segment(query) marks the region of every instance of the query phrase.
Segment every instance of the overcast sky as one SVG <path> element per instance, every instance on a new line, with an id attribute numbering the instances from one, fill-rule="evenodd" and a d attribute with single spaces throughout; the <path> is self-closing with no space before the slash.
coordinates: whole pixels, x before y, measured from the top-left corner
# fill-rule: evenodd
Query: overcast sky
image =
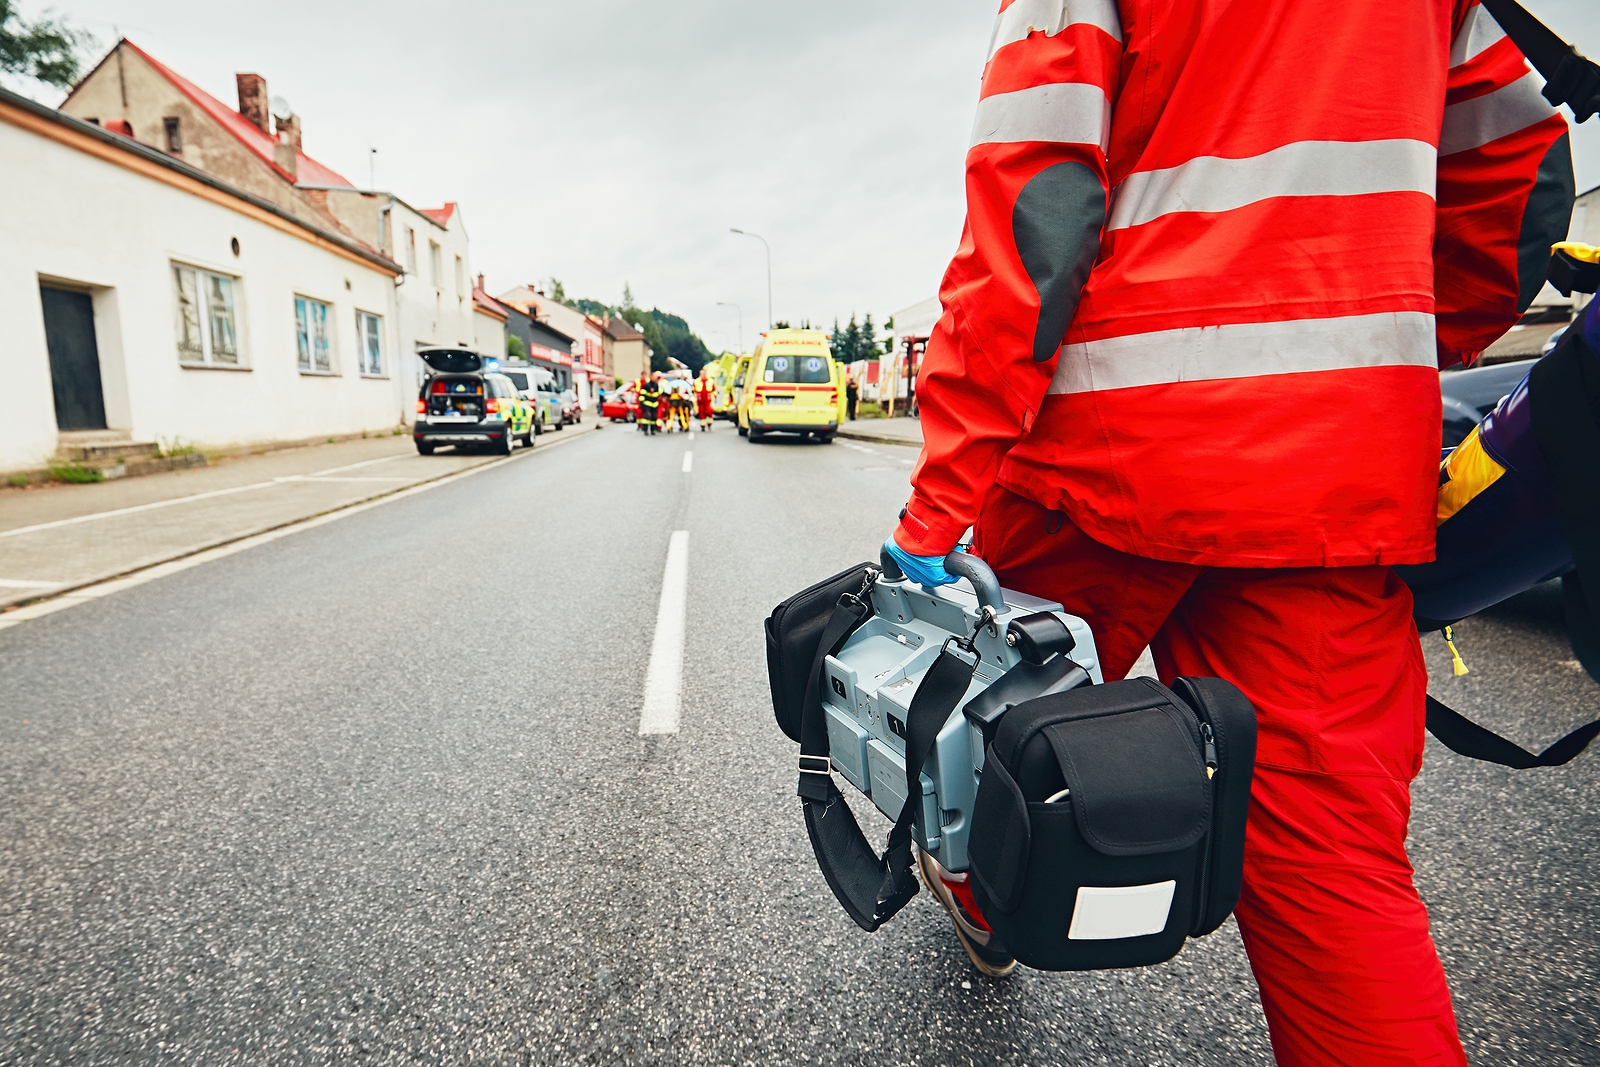
<path id="1" fill-rule="evenodd" d="M 774 317 L 827 325 L 854 312 L 884 316 L 932 295 L 960 234 L 963 159 L 996 0 L 821 0 L 785 4 L 729 0 L 519 0 L 450 5 L 394 0 L 385 3 L 57 0 L 50 7 L 111 45 L 118 31 L 231 106 L 236 71 L 257 72 L 300 113 L 307 152 L 365 187 L 369 147 L 376 147 L 376 185 L 420 207 L 458 200 L 471 237 L 473 262 L 494 292 L 555 275 L 574 294 L 615 302 L 629 282 L 639 304 L 680 311 L 715 349 L 736 346 L 739 319 L 718 300 L 741 305 L 746 348 L 767 321 L 765 259 L 760 242 L 728 233 L 732 225 L 764 235 L 772 245 Z M 1600 56 L 1595 0 L 1530 0 L 1530 8 L 1592 56 Z M 1600 119 L 1576 135 L 1579 189 L 1600 183 Z M 21 4 L 30 17 L 47 6 L 35 1 Z"/>

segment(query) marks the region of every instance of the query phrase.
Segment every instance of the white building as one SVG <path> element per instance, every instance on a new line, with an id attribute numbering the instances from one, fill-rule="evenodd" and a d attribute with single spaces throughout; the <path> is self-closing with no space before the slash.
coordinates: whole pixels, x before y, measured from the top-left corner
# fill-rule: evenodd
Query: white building
<path id="1" fill-rule="evenodd" d="M 396 286 L 397 378 L 409 413 L 427 370 L 415 353 L 420 348 L 437 345 L 476 346 L 478 328 L 472 295 L 473 286 L 468 235 L 459 205 L 452 201 L 437 209 L 417 209 L 390 193 L 333 188 L 322 190 L 328 212 L 355 238 L 401 265 L 405 273 Z M 498 357 L 500 351 L 483 353 Z"/>
<path id="2" fill-rule="evenodd" d="M 604 363 L 605 336 L 602 324 L 584 313 L 559 302 L 532 286 L 522 286 L 504 292 L 498 299 L 572 339 L 572 386 L 584 410 L 597 410 L 596 390 L 613 388 L 614 380 Z"/>
<path id="3" fill-rule="evenodd" d="M 60 110 L 124 135 L 208 173 L 231 187 L 261 197 L 313 226 L 350 237 L 404 267 L 393 324 L 396 337 L 393 374 L 395 402 L 410 420 L 425 369 L 414 353 L 426 345 L 473 345 L 477 325 L 471 298 L 469 243 L 459 206 L 451 202 L 438 209 L 415 208 L 391 193 L 359 190 L 351 181 L 303 151 L 303 119 L 294 113 L 275 114 L 266 79 L 255 73 L 236 74 L 237 110 L 124 38 L 72 89 Z"/>
<path id="4" fill-rule="evenodd" d="M 908 396 L 908 379 L 911 372 L 907 349 L 908 342 L 912 347 L 914 359 L 920 361 L 922 351 L 943 311 L 938 297 L 934 296 L 896 312 L 891 316 L 894 326 L 887 346 L 888 352 L 879 359 L 880 369 L 876 382 L 876 395 L 872 399 L 902 401 Z"/>
<path id="5" fill-rule="evenodd" d="M 332 228 L 325 228 L 263 197 L 238 189 L 168 153 L 0 89 L 0 197 L 7 206 L 0 223 L 0 317 L 7 342 L 0 346 L 0 380 L 7 382 L 7 414 L 0 422 L 0 470 L 40 467 L 77 432 L 120 431 L 132 440 L 221 445 L 386 430 L 400 423 L 408 407 L 396 402 L 394 316 L 399 265 Z"/>

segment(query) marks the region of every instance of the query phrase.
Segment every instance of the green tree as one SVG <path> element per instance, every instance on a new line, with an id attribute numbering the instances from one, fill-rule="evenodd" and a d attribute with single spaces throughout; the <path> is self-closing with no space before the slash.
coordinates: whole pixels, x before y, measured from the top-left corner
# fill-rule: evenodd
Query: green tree
<path id="1" fill-rule="evenodd" d="M 551 290 L 550 295 L 552 299 L 564 305 L 568 305 L 568 299 L 562 282 L 558 279 L 552 276 L 550 280 L 551 282 Z"/>
<path id="2" fill-rule="evenodd" d="M 625 282 L 622 297 L 621 310 L 631 310 L 635 309 L 635 299 L 629 283 Z"/>
<path id="3" fill-rule="evenodd" d="M 861 330 L 861 343 L 858 353 L 857 359 L 873 359 L 882 354 L 872 315 L 869 311 L 864 318 Z"/>
<path id="4" fill-rule="evenodd" d="M 844 336 L 839 323 L 838 317 L 836 315 L 829 337 L 829 345 L 834 359 L 838 362 L 845 363 L 849 362 L 844 349 Z"/>
<path id="5" fill-rule="evenodd" d="M 527 345 L 522 338 L 514 334 L 508 334 L 506 342 L 506 354 L 509 359 L 516 360 L 526 360 L 528 353 Z"/>
<path id="6" fill-rule="evenodd" d="M 12 0 L 0 0 L 0 71 L 22 75 L 59 88 L 70 88 L 78 78 L 81 68 L 77 55 L 78 50 L 92 47 L 95 41 L 90 35 L 63 22 L 43 17 L 29 22 L 17 15 Z"/>

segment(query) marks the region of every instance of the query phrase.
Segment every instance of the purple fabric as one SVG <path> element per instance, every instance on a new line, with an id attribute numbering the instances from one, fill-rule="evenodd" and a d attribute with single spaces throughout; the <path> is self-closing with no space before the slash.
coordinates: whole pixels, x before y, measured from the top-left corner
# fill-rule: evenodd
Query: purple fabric
<path id="1" fill-rule="evenodd" d="M 1584 339 L 1593 351 L 1600 352 L 1600 299 L 1592 300 L 1583 313 L 1582 324 L 1582 333 Z"/>

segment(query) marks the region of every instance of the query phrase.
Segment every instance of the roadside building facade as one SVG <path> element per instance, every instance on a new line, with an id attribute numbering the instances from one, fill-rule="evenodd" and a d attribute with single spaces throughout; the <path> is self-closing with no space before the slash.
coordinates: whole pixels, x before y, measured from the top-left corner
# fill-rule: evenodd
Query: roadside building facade
<path id="1" fill-rule="evenodd" d="M 597 411 L 596 390 L 610 387 L 611 383 L 605 364 L 605 350 L 602 324 L 593 318 L 552 298 L 532 285 L 516 287 L 500 295 L 500 301 L 547 325 L 557 332 L 572 338 L 571 385 L 583 410 Z"/>
<path id="2" fill-rule="evenodd" d="M 430 345 L 474 345 L 478 325 L 471 294 L 470 243 L 459 206 L 451 201 L 438 209 L 416 208 L 391 193 L 357 189 L 347 178 L 303 152 L 301 117 L 292 113 L 273 115 L 266 79 L 255 73 L 236 74 L 236 111 L 124 38 L 72 91 L 60 107 L 65 113 L 106 127 L 126 129 L 139 142 L 187 163 L 243 191 L 263 198 L 309 223 L 350 237 L 405 269 L 396 284 L 395 341 L 391 372 L 396 403 L 410 421 L 416 392 L 427 373 L 415 351 Z"/>
<path id="3" fill-rule="evenodd" d="M 643 334 L 625 320 L 614 316 L 603 326 L 605 366 L 615 379 L 619 379 L 626 384 L 634 381 L 650 367 L 653 354 Z"/>
<path id="4" fill-rule="evenodd" d="M 507 359 L 508 318 L 514 312 L 495 301 L 480 289 L 475 289 L 472 294 L 474 333 L 471 348 L 487 358 L 502 361 Z"/>
<path id="5" fill-rule="evenodd" d="M 7 323 L 7 344 L 0 347 L 0 374 L 8 384 L 8 415 L 0 421 L 0 470 L 34 469 L 81 435 L 208 446 L 303 439 L 396 428 L 404 413 L 396 403 L 394 293 L 401 266 L 329 225 L 319 225 L 276 202 L 230 185 L 171 153 L 0 89 L 0 195 L 8 206 L 0 220 L 0 320 Z"/>
<path id="6" fill-rule="evenodd" d="M 325 188 L 354 188 L 346 178 L 303 153 L 300 117 L 291 113 L 272 117 L 265 78 L 255 74 L 236 75 L 241 107 L 237 112 L 124 38 L 73 88 L 59 109 L 69 115 L 120 133 L 209 174 L 235 188 L 264 199 L 316 225 L 337 229 L 314 193 Z"/>
<path id="7" fill-rule="evenodd" d="M 874 399 L 887 403 L 900 404 L 906 401 L 914 387 L 914 378 L 927 342 L 942 313 L 940 300 L 935 296 L 894 312 L 892 319 L 894 325 L 885 354 L 879 358 L 879 372 L 875 379 Z"/>

